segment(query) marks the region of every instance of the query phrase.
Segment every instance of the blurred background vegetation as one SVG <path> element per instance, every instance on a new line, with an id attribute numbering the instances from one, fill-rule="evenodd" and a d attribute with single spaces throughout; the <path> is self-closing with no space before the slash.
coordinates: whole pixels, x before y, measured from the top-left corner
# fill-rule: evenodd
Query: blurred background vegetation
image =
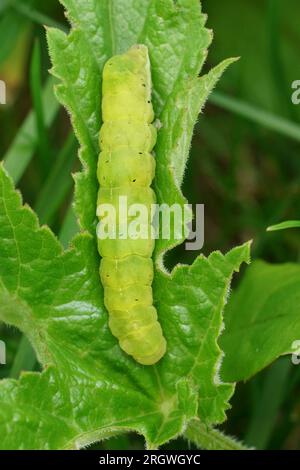
<path id="1" fill-rule="evenodd" d="M 292 81 L 300 80 L 299 39 L 300 4 L 298 0 L 235 0 L 202 0 L 203 9 L 208 15 L 208 26 L 214 30 L 214 38 L 204 72 L 226 57 L 239 56 L 240 60 L 227 71 L 209 101 L 196 126 L 190 158 L 185 178 L 184 192 L 191 203 L 205 203 L 205 255 L 216 249 L 225 251 L 235 245 L 250 239 L 254 240 L 252 256 L 276 263 L 299 260 L 299 231 L 293 230 L 266 234 L 266 227 L 286 219 L 298 219 L 300 211 L 299 181 L 300 177 L 300 107 L 292 104 Z M 72 173 L 78 169 L 77 145 L 67 114 L 59 105 L 53 95 L 53 81 L 48 72 L 50 67 L 44 26 L 55 26 L 67 31 L 69 27 L 58 0 L 39 2 L 35 0 L 0 0 L 0 78 L 7 84 L 7 104 L 0 106 L 1 158 L 27 203 L 37 211 L 41 222 L 49 224 L 65 246 L 77 228 L 71 206 L 73 191 Z M 300 449 L 300 401 L 299 396 L 300 370 L 291 364 L 289 358 L 282 358 L 246 383 L 238 385 L 224 430 L 258 448 L 287 449 Z M 0 325 L 0 336 L 7 344 L 7 365 L 0 368 L 0 377 L 18 377 L 21 370 L 39 370 L 34 355 L 26 340 L 16 330 Z M 143 441 L 136 434 L 112 439 L 97 447 L 108 449 L 143 448 Z M 180 261 L 190 261 L 195 254 L 187 253 L 180 247 L 169 255 L 168 262 L 171 266 Z M 188 448 L 189 443 L 179 440 L 171 443 L 169 448 Z M 234 281 L 239 282 L 243 272 Z"/>

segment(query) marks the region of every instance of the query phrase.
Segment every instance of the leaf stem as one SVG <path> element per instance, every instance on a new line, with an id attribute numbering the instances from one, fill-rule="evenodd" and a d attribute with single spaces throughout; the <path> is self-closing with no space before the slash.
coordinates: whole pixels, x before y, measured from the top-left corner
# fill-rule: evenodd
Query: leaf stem
<path id="1" fill-rule="evenodd" d="M 233 438 L 224 434 L 220 431 L 216 429 L 209 427 L 195 419 L 189 423 L 184 435 L 187 439 L 195 444 L 198 448 L 208 450 L 250 450 L 234 438 Z"/>

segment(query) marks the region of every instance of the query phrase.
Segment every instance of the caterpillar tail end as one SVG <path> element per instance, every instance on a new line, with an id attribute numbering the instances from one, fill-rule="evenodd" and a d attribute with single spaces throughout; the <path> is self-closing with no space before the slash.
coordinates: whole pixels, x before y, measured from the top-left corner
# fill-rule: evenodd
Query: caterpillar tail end
<path id="1" fill-rule="evenodd" d="M 109 326 L 114 336 L 118 338 L 121 349 L 136 360 L 139 364 L 146 365 L 152 365 L 158 362 L 164 355 L 166 351 L 167 345 L 166 341 L 163 335 L 162 329 L 160 324 L 157 320 L 157 314 L 156 310 L 152 305 L 148 306 L 144 305 L 137 305 L 125 311 L 119 310 L 109 310 Z"/>
<path id="2" fill-rule="evenodd" d="M 165 354 L 167 349 L 167 343 L 164 337 L 160 324 L 156 321 L 151 325 L 152 335 L 148 336 L 142 334 L 140 329 L 131 331 L 127 336 L 122 336 L 118 335 L 113 326 L 113 322 L 110 320 L 109 322 L 112 332 L 119 340 L 119 345 L 123 351 L 134 358 L 140 365 L 153 365 L 159 362 Z M 149 326 L 142 328 L 146 332 L 149 328 Z M 155 310 L 152 306 L 149 308 Z"/>
<path id="3" fill-rule="evenodd" d="M 154 365 L 160 361 L 165 354 L 166 352 L 166 348 L 167 344 L 165 339 L 166 338 L 162 337 L 160 347 L 158 351 L 154 354 L 145 356 L 133 356 L 134 358 L 139 364 L 144 365 Z"/>

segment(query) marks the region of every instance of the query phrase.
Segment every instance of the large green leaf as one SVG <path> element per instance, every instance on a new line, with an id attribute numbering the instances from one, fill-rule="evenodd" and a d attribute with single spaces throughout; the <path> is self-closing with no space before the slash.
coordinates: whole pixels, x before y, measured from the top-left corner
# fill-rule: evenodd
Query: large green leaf
<path id="1" fill-rule="evenodd" d="M 2 169 L 0 175 L 0 254 L 1 300 L 0 319 L 16 326 L 30 338 L 42 365 L 51 365 L 43 374 L 25 373 L 20 381 L 5 380 L 1 382 L 0 430 L 6 437 L 0 443 L 1 448 L 47 448 L 78 447 L 121 430 L 132 429 L 144 434 L 150 447 L 159 445 L 183 431 L 186 422 L 197 415 L 197 407 L 203 423 L 209 424 L 223 421 L 228 399 L 232 393 L 232 386 L 217 381 L 217 368 L 221 354 L 216 341 L 222 325 L 222 311 L 233 271 L 238 270 L 240 263 L 248 259 L 249 249 L 248 245 L 234 249 L 225 256 L 217 252 L 207 258 L 200 256 L 192 266 L 179 267 L 170 275 L 159 273 L 155 285 L 155 298 L 168 343 L 168 353 L 158 366 L 142 367 L 122 352 L 108 328 L 107 315 L 104 309 L 102 288 L 99 282 L 97 253 L 94 238 L 88 234 L 82 234 L 75 239 L 71 248 L 65 253 L 49 229 L 39 227 L 35 216 L 30 209 L 21 205 L 20 196 L 14 190 L 11 182 Z"/>
<path id="2" fill-rule="evenodd" d="M 49 229 L 40 227 L 31 209 L 22 206 L 19 196 L 2 168 L 0 174 L 0 319 L 19 328 L 29 337 L 45 370 L 41 373 L 26 373 L 19 381 L 5 380 L 1 382 L 0 433 L 6 437 L 0 443 L 1 448 L 76 448 L 122 431 L 135 430 L 145 436 L 148 447 L 156 447 L 183 432 L 190 418 L 198 418 L 207 426 L 223 422 L 234 385 L 222 383 L 218 374 L 222 354 L 217 342 L 222 326 L 222 311 L 226 301 L 232 275 L 249 256 L 249 244 L 234 249 L 224 256 L 218 252 L 198 257 L 192 266 L 179 266 L 171 273 L 166 273 L 161 263 L 157 263 L 154 285 L 154 298 L 168 343 L 167 354 L 157 366 L 143 367 L 121 351 L 116 340 L 109 331 L 98 270 L 99 264 L 95 235 L 96 173 L 98 150 L 97 138 L 100 126 L 101 75 L 104 63 L 111 54 L 124 50 L 134 43 L 143 42 L 149 46 L 153 72 L 155 112 L 163 124 L 156 147 L 157 163 L 156 191 L 160 202 L 185 202 L 180 187 L 194 123 L 200 109 L 214 85 L 229 62 L 225 62 L 202 78 L 197 78 L 211 37 L 204 25 L 205 18 L 200 12 L 198 0 L 151 0 L 143 2 L 130 1 L 63 0 L 74 28 L 68 36 L 54 28 L 47 32 L 54 73 L 61 81 L 56 94 L 70 112 L 75 131 L 80 141 L 83 170 L 76 178 L 76 208 L 83 232 L 74 239 L 68 251 L 64 251 Z M 157 254 L 162 255 L 176 241 L 157 242 Z"/>
<path id="3" fill-rule="evenodd" d="M 96 223 L 96 197 L 98 186 L 96 175 L 96 168 L 98 157 L 98 135 L 101 124 L 101 86 L 103 65 L 112 54 L 126 51 L 132 44 L 143 43 L 148 46 L 152 65 L 153 95 L 155 114 L 162 124 L 156 147 L 157 167 L 155 183 L 158 203 L 185 203 L 180 187 L 188 154 L 193 127 L 201 108 L 218 79 L 231 61 L 225 61 L 208 75 L 198 79 L 198 75 L 207 54 L 207 48 L 211 41 L 211 33 L 204 26 L 205 16 L 201 13 L 198 0 L 146 0 L 142 2 L 127 0 L 98 2 L 94 0 L 83 1 L 75 0 L 63 0 L 73 25 L 70 36 L 54 28 L 48 31 L 49 48 L 53 63 L 53 74 L 62 81 L 57 90 L 58 99 L 69 109 L 75 130 L 82 146 L 80 157 L 85 170 L 76 176 L 76 206 L 82 227 L 94 235 Z M 156 248 L 157 255 L 177 242 L 158 240 Z"/>
<path id="4" fill-rule="evenodd" d="M 271 265 L 262 261 L 256 261 L 248 269 L 239 287 L 232 297 L 225 311 L 225 320 L 226 328 L 220 339 L 220 343 L 226 354 L 222 365 L 221 374 L 224 379 L 230 381 L 246 380 L 277 359 L 280 355 L 295 352 L 294 341 L 300 340 L 300 266 L 296 264 Z"/>

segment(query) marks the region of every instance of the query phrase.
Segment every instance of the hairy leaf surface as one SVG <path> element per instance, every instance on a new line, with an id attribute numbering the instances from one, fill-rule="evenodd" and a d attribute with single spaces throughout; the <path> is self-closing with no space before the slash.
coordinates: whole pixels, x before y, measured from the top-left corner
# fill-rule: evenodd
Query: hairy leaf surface
<path id="1" fill-rule="evenodd" d="M 142 2 L 131 0 L 63 0 L 73 27 L 69 35 L 54 29 L 48 30 L 48 39 L 54 74 L 60 79 L 56 95 L 69 111 L 81 147 L 80 156 L 84 171 L 76 175 L 76 207 L 82 230 L 66 252 L 48 228 L 40 227 L 36 217 L 28 207 L 23 207 L 20 198 L 4 170 L 0 170 L 0 319 L 21 329 L 31 341 L 44 368 L 43 373 L 25 373 L 19 381 L 5 380 L 0 383 L 1 406 L 0 415 L 1 448 L 36 449 L 77 448 L 122 431 L 135 430 L 145 436 L 148 448 L 157 447 L 184 431 L 189 420 L 198 416 L 205 425 L 217 424 L 223 421 L 234 386 L 222 383 L 217 374 L 222 354 L 217 342 L 222 326 L 222 311 L 227 298 L 232 275 L 249 256 L 249 244 L 234 249 L 224 256 L 218 252 L 198 257 L 192 266 L 179 266 L 170 274 L 163 269 L 162 255 L 179 241 L 158 241 L 156 248 L 157 263 L 154 284 L 154 299 L 168 343 L 168 352 L 157 366 L 143 367 L 123 353 L 108 328 L 107 313 L 103 305 L 103 291 L 99 278 L 99 260 L 95 238 L 97 181 L 96 166 L 99 151 L 97 141 L 100 126 L 101 80 L 104 63 L 111 55 L 128 49 L 134 43 L 145 43 L 149 48 L 153 72 L 155 113 L 162 125 L 156 149 L 157 168 L 156 187 L 159 202 L 184 204 L 185 200 L 180 189 L 195 120 L 209 93 L 230 61 L 224 62 L 202 78 L 198 78 L 212 36 L 204 27 L 205 17 L 200 10 L 198 0 L 146 0 Z"/>

